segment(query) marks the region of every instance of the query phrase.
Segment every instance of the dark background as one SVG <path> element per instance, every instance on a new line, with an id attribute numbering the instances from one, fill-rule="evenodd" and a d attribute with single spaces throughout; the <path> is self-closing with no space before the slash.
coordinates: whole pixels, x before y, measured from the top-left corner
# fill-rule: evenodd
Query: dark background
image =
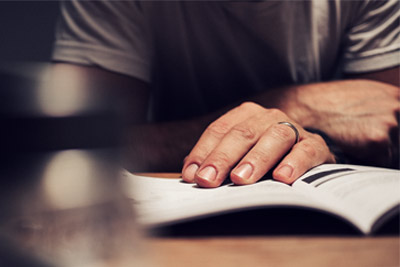
<path id="1" fill-rule="evenodd" d="M 12 61 L 49 61 L 51 56 L 52 44 L 54 40 L 54 34 L 56 21 L 59 14 L 59 1 L 55 0 L 41 1 L 20 1 L 16 0 L 8 1 L 0 0 L 0 63 Z"/>

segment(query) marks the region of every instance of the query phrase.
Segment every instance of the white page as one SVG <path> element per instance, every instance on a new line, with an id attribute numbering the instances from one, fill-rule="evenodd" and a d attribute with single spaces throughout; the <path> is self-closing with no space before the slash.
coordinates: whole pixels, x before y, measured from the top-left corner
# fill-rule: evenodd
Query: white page
<path id="1" fill-rule="evenodd" d="M 184 183 L 179 179 L 170 179 L 143 177 L 136 176 L 125 172 L 123 182 L 126 195 L 133 199 L 139 222 L 148 226 L 152 226 L 171 223 L 186 219 L 212 214 L 262 206 L 302 206 L 326 210 L 344 218 L 360 228 L 363 232 L 368 233 L 374 221 L 390 208 L 400 203 L 400 172 L 395 170 L 349 165 L 327 164 L 314 168 L 293 184 L 293 187 L 271 180 L 262 181 L 252 185 L 244 186 L 225 185 L 214 189 L 203 189 L 191 184 Z M 351 167 L 352 171 L 341 171 L 318 179 L 307 185 L 304 180 L 315 174 Z"/>
<path id="2" fill-rule="evenodd" d="M 325 204 L 333 210 L 337 210 L 346 218 L 359 226 L 362 231 L 369 233 L 374 222 L 386 212 L 392 208 L 400 204 L 400 171 L 387 169 L 350 165 L 322 165 L 312 170 L 306 175 L 294 183 L 293 187 L 304 192 L 308 192 L 308 195 Z M 314 174 L 334 170 L 338 171 L 319 178 L 308 184 L 303 181 Z"/>
<path id="3" fill-rule="evenodd" d="M 142 177 L 133 175 L 126 172 L 123 176 L 123 187 L 127 196 L 133 199 L 134 204 L 139 222 L 147 226 L 152 226 L 171 223 L 190 218 L 232 210 L 239 210 L 253 207 L 270 205 L 273 206 L 304 206 L 308 207 L 321 208 L 320 206 L 300 193 L 297 193 L 292 187 L 282 183 L 270 180 L 266 180 L 252 185 L 242 186 L 234 186 L 231 184 L 212 189 L 199 188 L 195 185 L 182 182 L 180 179 L 169 179 Z"/>

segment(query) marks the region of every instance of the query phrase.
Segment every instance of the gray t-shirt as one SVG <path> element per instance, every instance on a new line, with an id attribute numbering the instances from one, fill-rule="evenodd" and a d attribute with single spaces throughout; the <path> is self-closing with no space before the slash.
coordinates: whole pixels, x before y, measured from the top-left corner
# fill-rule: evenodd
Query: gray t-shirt
<path id="1" fill-rule="evenodd" d="M 330 80 L 340 73 L 362 73 L 381 70 L 400 64 L 399 6 L 397 1 L 368 1 L 311 0 L 307 1 L 257 1 L 247 2 L 225 1 L 80 1 L 63 2 L 62 15 L 59 22 L 53 57 L 54 60 L 96 66 L 116 72 L 132 76 L 150 83 L 153 97 L 152 116 L 154 120 L 182 119 L 212 111 L 222 106 L 272 88 L 288 85 Z"/>

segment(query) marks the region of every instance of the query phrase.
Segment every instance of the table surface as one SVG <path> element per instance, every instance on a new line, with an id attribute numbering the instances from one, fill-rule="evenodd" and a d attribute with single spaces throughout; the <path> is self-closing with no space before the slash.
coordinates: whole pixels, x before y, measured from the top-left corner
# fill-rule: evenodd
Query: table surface
<path id="1" fill-rule="evenodd" d="M 187 266 L 194 267 L 215 266 L 222 267 L 227 266 L 231 267 L 240 266 L 308 266 L 333 266 L 337 267 L 348 266 L 369 266 L 400 267 L 400 236 L 378 236 L 374 237 L 332 236 L 253 236 L 247 237 L 235 236 L 214 237 L 194 237 L 190 238 L 172 237 L 149 237 L 145 243 L 146 251 L 151 254 L 151 266 L 174 267 Z M 168 178 L 177 178 L 180 174 L 174 173 L 163 174 L 149 173 L 144 175 Z"/>
<path id="2" fill-rule="evenodd" d="M 391 267 L 400 266 L 399 254 L 400 246 L 400 239 L 395 237 L 290 237 L 234 237 L 180 238 L 152 238 L 148 240 L 148 246 L 154 266 L 171 267 L 189 266 L 194 267 L 216 266 L 220 267 L 249 266 L 294 266 L 298 267 L 307 266 L 341 267 L 348 266 L 355 267 L 380 266 Z"/>

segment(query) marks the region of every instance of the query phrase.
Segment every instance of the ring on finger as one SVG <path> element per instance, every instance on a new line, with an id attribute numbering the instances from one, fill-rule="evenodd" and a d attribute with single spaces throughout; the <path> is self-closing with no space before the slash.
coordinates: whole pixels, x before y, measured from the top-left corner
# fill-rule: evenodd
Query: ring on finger
<path id="1" fill-rule="evenodd" d="M 292 123 L 283 121 L 282 122 L 278 122 L 278 124 L 280 124 L 285 125 L 289 127 L 294 131 L 295 135 L 295 143 L 293 144 L 297 144 L 299 140 L 299 131 L 297 129 Z"/>

